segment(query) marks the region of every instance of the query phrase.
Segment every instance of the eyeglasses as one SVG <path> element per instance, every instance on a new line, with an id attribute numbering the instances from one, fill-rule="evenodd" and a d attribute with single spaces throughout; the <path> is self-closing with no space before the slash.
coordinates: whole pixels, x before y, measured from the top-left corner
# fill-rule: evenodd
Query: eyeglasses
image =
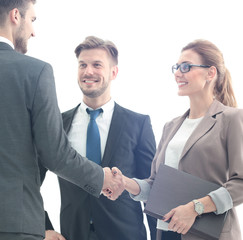
<path id="1" fill-rule="evenodd" d="M 186 73 L 190 71 L 191 67 L 197 67 L 210 68 L 210 66 L 208 65 L 199 65 L 186 63 L 182 63 L 180 64 L 176 64 L 172 66 L 172 71 L 173 75 L 179 68 L 181 72 L 182 73 Z"/>

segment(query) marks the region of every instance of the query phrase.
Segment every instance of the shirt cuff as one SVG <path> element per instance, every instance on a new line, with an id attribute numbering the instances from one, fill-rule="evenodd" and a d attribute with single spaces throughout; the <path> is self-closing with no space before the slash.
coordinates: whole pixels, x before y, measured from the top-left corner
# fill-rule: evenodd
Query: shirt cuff
<path id="1" fill-rule="evenodd" d="M 215 214 L 222 214 L 227 211 L 233 207 L 233 202 L 231 197 L 227 189 L 223 187 L 220 187 L 220 188 L 216 190 L 211 192 L 208 194 L 211 198 L 213 201 L 215 205 L 217 210 L 216 209 Z"/>
<path id="2" fill-rule="evenodd" d="M 103 186 L 104 184 L 105 176 L 105 172 L 104 168 L 102 168 L 103 170 L 104 175 L 103 180 Z M 101 189 L 100 195 L 104 194 L 103 193 L 103 189 Z"/>
<path id="3" fill-rule="evenodd" d="M 140 193 L 138 195 L 134 195 L 130 193 L 129 194 L 132 199 L 136 201 L 143 201 L 143 202 L 147 201 L 149 195 L 150 189 L 150 185 L 144 180 L 142 180 L 134 178 L 132 179 L 136 181 L 140 188 Z"/>

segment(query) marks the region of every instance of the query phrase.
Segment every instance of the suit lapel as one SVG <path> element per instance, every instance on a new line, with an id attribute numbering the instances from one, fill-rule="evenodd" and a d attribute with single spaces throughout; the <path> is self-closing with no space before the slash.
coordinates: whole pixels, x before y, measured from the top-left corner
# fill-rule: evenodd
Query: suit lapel
<path id="1" fill-rule="evenodd" d="M 73 119 L 80 105 L 79 103 L 79 105 L 72 109 L 63 113 L 62 114 L 63 122 L 63 126 L 66 133 L 68 134 L 69 130 L 70 131 L 72 124 Z"/>
<path id="2" fill-rule="evenodd" d="M 119 105 L 115 103 L 114 111 L 113 114 L 111 122 L 107 140 L 104 154 L 101 165 L 104 167 L 109 165 L 110 162 L 120 140 L 120 136 L 124 127 L 124 123 L 123 119 L 124 115 L 122 113 L 122 109 Z"/>
<path id="3" fill-rule="evenodd" d="M 213 127 L 216 122 L 216 119 L 215 119 L 210 116 L 205 116 L 199 124 L 198 126 L 188 139 L 182 152 L 181 158 L 179 159 L 182 159 L 185 155 L 195 143 Z"/>
<path id="4" fill-rule="evenodd" d="M 181 160 L 196 142 L 209 131 L 211 130 L 217 121 L 216 116 L 217 114 L 222 112 L 224 108 L 224 106 L 216 100 L 215 100 L 210 107 L 208 111 L 205 116 L 199 124 L 197 128 L 193 132 L 187 141 L 181 155 L 180 160 Z"/>
<path id="5" fill-rule="evenodd" d="M 124 127 L 124 125 L 122 109 L 119 105 L 115 103 L 115 105 L 109 131 L 106 145 L 104 155 L 102 161 L 101 166 L 108 166 L 108 165 L 111 160 L 115 150 L 116 150 L 120 140 L 120 136 Z M 63 124 L 65 132 L 67 133 L 70 131 L 72 124 L 73 119 L 77 111 L 80 104 L 79 105 L 72 109 L 62 114 L 63 120 Z"/>

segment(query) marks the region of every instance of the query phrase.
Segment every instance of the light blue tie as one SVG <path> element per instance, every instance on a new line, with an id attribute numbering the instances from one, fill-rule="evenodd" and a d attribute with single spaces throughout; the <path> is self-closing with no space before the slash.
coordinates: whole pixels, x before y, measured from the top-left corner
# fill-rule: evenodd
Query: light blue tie
<path id="1" fill-rule="evenodd" d="M 90 160 L 94 161 L 95 163 L 100 164 L 101 162 L 101 153 L 100 136 L 98 127 L 96 121 L 96 119 L 103 110 L 102 109 L 92 110 L 91 110 L 87 108 L 86 110 L 89 115 L 90 113 L 90 121 L 88 125 L 87 133 L 86 152 L 86 157 Z"/>

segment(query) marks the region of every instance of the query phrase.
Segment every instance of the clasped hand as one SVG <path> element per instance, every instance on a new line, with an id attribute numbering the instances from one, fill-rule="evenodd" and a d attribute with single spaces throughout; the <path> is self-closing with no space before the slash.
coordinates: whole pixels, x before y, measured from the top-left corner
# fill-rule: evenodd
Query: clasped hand
<path id="1" fill-rule="evenodd" d="M 114 167 L 111 169 L 107 167 L 104 168 L 105 177 L 102 191 L 103 195 L 110 199 L 111 200 L 116 200 L 122 193 L 125 189 L 125 182 L 122 173 L 118 168 Z"/>

